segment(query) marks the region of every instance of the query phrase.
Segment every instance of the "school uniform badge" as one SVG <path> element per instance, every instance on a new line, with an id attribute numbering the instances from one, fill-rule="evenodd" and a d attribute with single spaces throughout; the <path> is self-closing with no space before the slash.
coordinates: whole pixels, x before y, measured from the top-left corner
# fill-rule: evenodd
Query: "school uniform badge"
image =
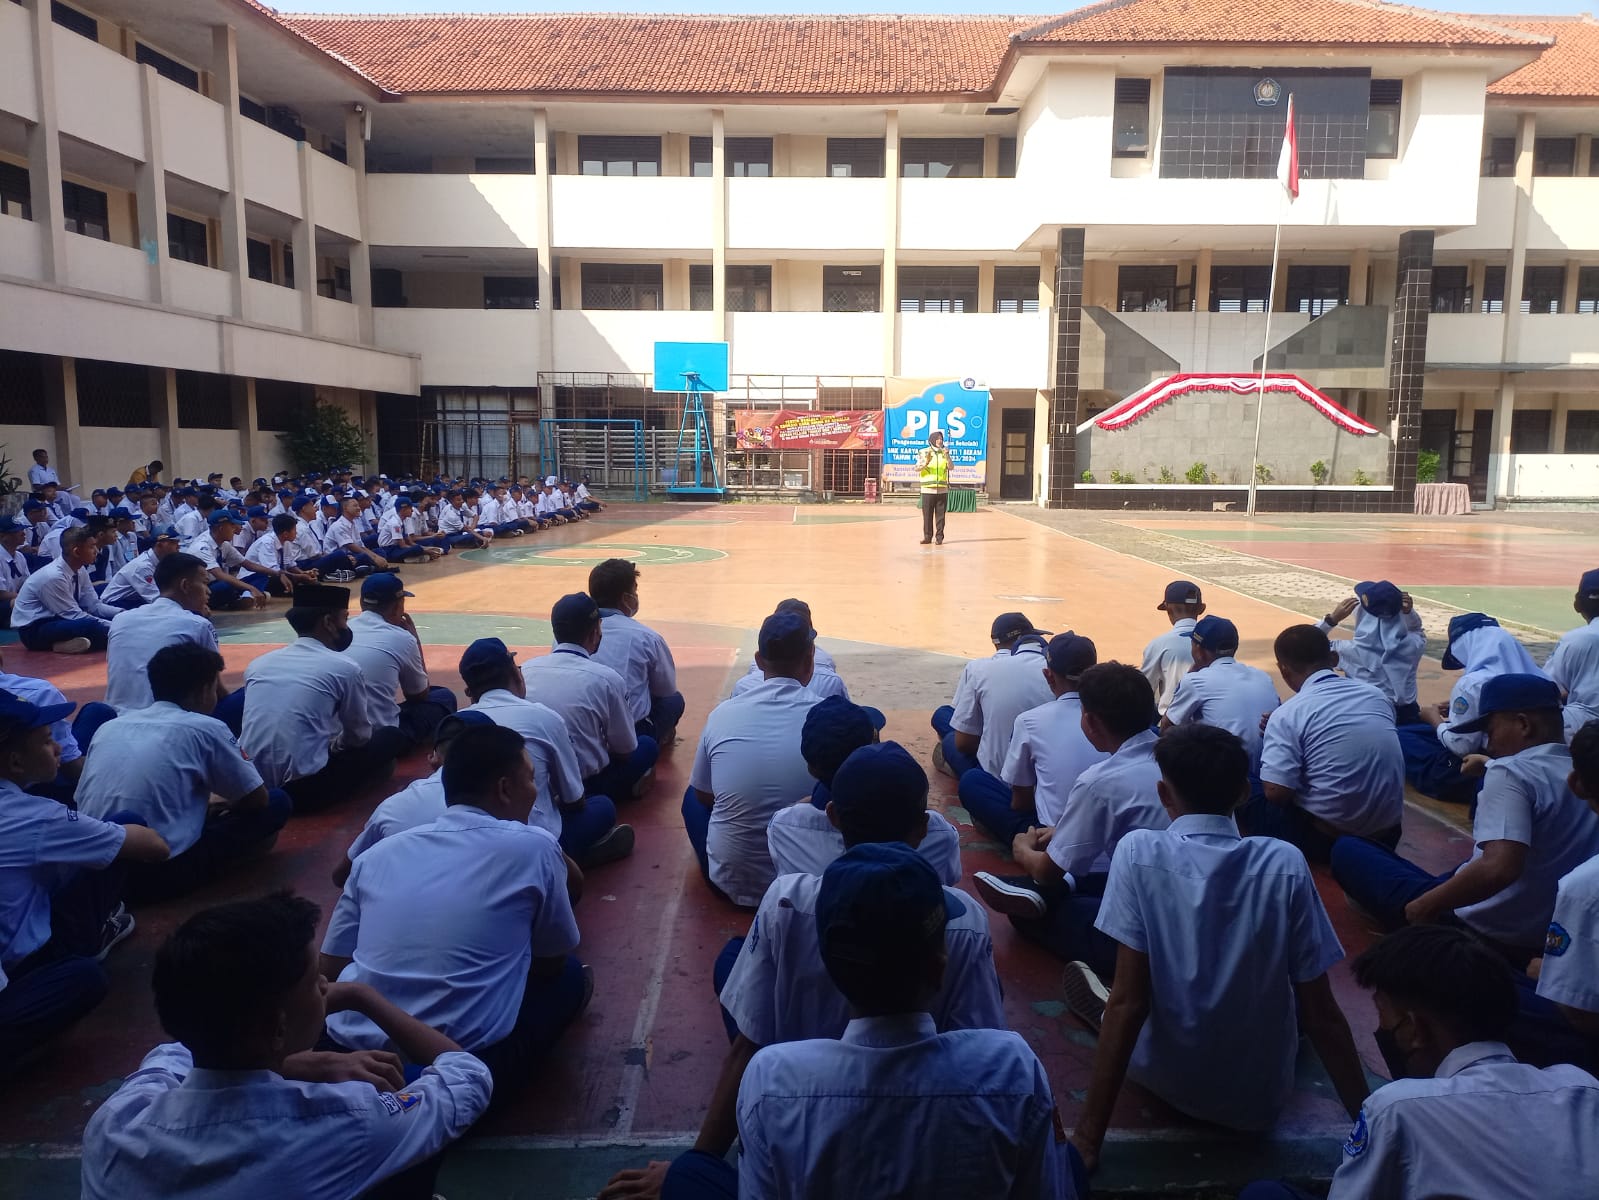
<path id="1" fill-rule="evenodd" d="M 391 1116 L 397 1116 L 420 1105 L 422 1098 L 419 1094 L 404 1092 L 400 1093 L 380 1093 L 380 1101 Z"/>
<path id="2" fill-rule="evenodd" d="M 1546 956 L 1559 957 L 1564 955 L 1570 948 L 1572 941 L 1571 935 L 1558 922 L 1551 922 L 1547 931 L 1544 952 Z"/>
<path id="3" fill-rule="evenodd" d="M 1369 1136 L 1367 1123 L 1364 1110 L 1361 1110 L 1354 1127 L 1342 1148 L 1344 1154 L 1350 1157 L 1357 1157 L 1366 1151 L 1368 1144 Z"/>
<path id="4" fill-rule="evenodd" d="M 1470 705 L 1468 700 L 1464 697 L 1457 697 L 1453 703 L 1453 710 L 1456 715 L 1464 715 L 1469 711 Z"/>

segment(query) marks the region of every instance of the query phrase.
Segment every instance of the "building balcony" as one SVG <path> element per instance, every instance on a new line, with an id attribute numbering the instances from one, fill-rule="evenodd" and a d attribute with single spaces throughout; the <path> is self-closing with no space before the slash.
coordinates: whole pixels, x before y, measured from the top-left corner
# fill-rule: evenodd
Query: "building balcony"
<path id="1" fill-rule="evenodd" d="M 902 313 L 897 316 L 900 351 L 900 375 L 912 378 L 974 379 L 993 388 L 1040 389 L 1048 384 L 1048 312 L 1016 314 L 974 313 L 970 314 Z"/>
<path id="2" fill-rule="evenodd" d="M 727 232 L 729 250 L 785 252 L 863 252 L 881 257 L 886 240 L 888 180 L 805 177 L 735 178 L 728 180 Z"/>
<path id="3" fill-rule="evenodd" d="M 1038 224 L 1040 189 L 1036 182 L 1006 178 L 974 179 L 900 179 L 900 248 L 908 250 L 937 250 L 998 253 L 1012 253 L 1024 245 Z"/>
<path id="4" fill-rule="evenodd" d="M 382 348 L 421 355 L 421 381 L 424 386 L 536 387 L 539 370 L 550 369 L 542 342 L 542 324 L 538 311 L 422 308 L 378 308 L 373 311 L 375 340 Z"/>
<path id="5" fill-rule="evenodd" d="M 851 313 L 795 312 L 753 312 L 731 314 L 731 361 L 733 373 L 748 375 L 828 376 L 881 376 L 884 368 L 884 315 L 877 312 Z"/>
<path id="6" fill-rule="evenodd" d="M 1496 367 L 1502 363 L 1542 367 L 1592 369 L 1599 366 L 1599 314 L 1522 314 L 1509 347 L 1505 347 L 1505 313 L 1475 314 L 1434 314 L 1429 318 L 1427 362 L 1434 366 Z"/>
<path id="7" fill-rule="evenodd" d="M 1505 318 L 1502 313 L 1434 313 L 1429 316 L 1426 358 L 1429 365 L 1458 364 L 1464 365 L 1495 364 L 1501 363 Z"/>
<path id="8" fill-rule="evenodd" d="M 559 248 L 678 252 L 709 255 L 714 233 L 712 219 L 713 181 L 703 178 L 675 177 L 621 177 L 558 175 L 551 179 L 552 245 Z"/>

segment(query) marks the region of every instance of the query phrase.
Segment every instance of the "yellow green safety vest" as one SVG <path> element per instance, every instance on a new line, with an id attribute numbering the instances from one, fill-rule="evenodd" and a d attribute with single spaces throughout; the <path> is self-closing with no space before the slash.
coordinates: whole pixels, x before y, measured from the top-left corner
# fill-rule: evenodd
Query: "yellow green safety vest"
<path id="1" fill-rule="evenodd" d="M 949 472 L 950 460 L 947 450 L 935 450 L 929 446 L 929 453 L 926 465 L 919 467 L 920 484 L 923 490 L 947 488 L 949 481 Z"/>

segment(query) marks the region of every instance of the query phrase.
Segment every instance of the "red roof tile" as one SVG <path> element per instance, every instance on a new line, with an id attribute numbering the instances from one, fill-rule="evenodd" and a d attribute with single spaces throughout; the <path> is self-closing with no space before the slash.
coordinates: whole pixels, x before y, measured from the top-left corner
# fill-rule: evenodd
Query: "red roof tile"
<path id="1" fill-rule="evenodd" d="M 1531 63 L 1491 85 L 1487 91 L 1494 96 L 1542 98 L 1599 99 L 1599 23 L 1591 17 L 1505 17 L 1485 19 L 1555 38 L 1555 44 Z"/>

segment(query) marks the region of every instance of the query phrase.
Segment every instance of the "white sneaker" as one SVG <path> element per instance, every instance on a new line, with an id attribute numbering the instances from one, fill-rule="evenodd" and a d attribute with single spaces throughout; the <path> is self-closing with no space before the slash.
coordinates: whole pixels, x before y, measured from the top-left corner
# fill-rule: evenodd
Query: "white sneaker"
<path id="1" fill-rule="evenodd" d="M 1020 877 L 1001 877 L 985 871 L 978 871 L 973 878 L 973 886 L 982 900 L 992 909 L 1003 914 L 1026 920 L 1043 918 L 1048 911 L 1045 899 L 1031 880 Z"/>
<path id="2" fill-rule="evenodd" d="M 1105 984 L 1088 965 L 1080 961 L 1072 961 L 1065 966 L 1063 983 L 1067 1006 L 1071 1012 L 1097 1032 L 1101 1027 L 1109 992 Z"/>
<path id="3" fill-rule="evenodd" d="M 55 643 L 51 648 L 54 653 L 66 655 L 74 655 L 86 653 L 92 648 L 89 638 L 80 636 Z"/>
<path id="4" fill-rule="evenodd" d="M 125 906 L 119 904 L 118 909 L 107 918 L 102 933 L 102 944 L 95 957 L 99 961 L 103 961 L 114 947 L 132 934 L 136 927 L 135 919 L 131 913 L 127 912 Z"/>

